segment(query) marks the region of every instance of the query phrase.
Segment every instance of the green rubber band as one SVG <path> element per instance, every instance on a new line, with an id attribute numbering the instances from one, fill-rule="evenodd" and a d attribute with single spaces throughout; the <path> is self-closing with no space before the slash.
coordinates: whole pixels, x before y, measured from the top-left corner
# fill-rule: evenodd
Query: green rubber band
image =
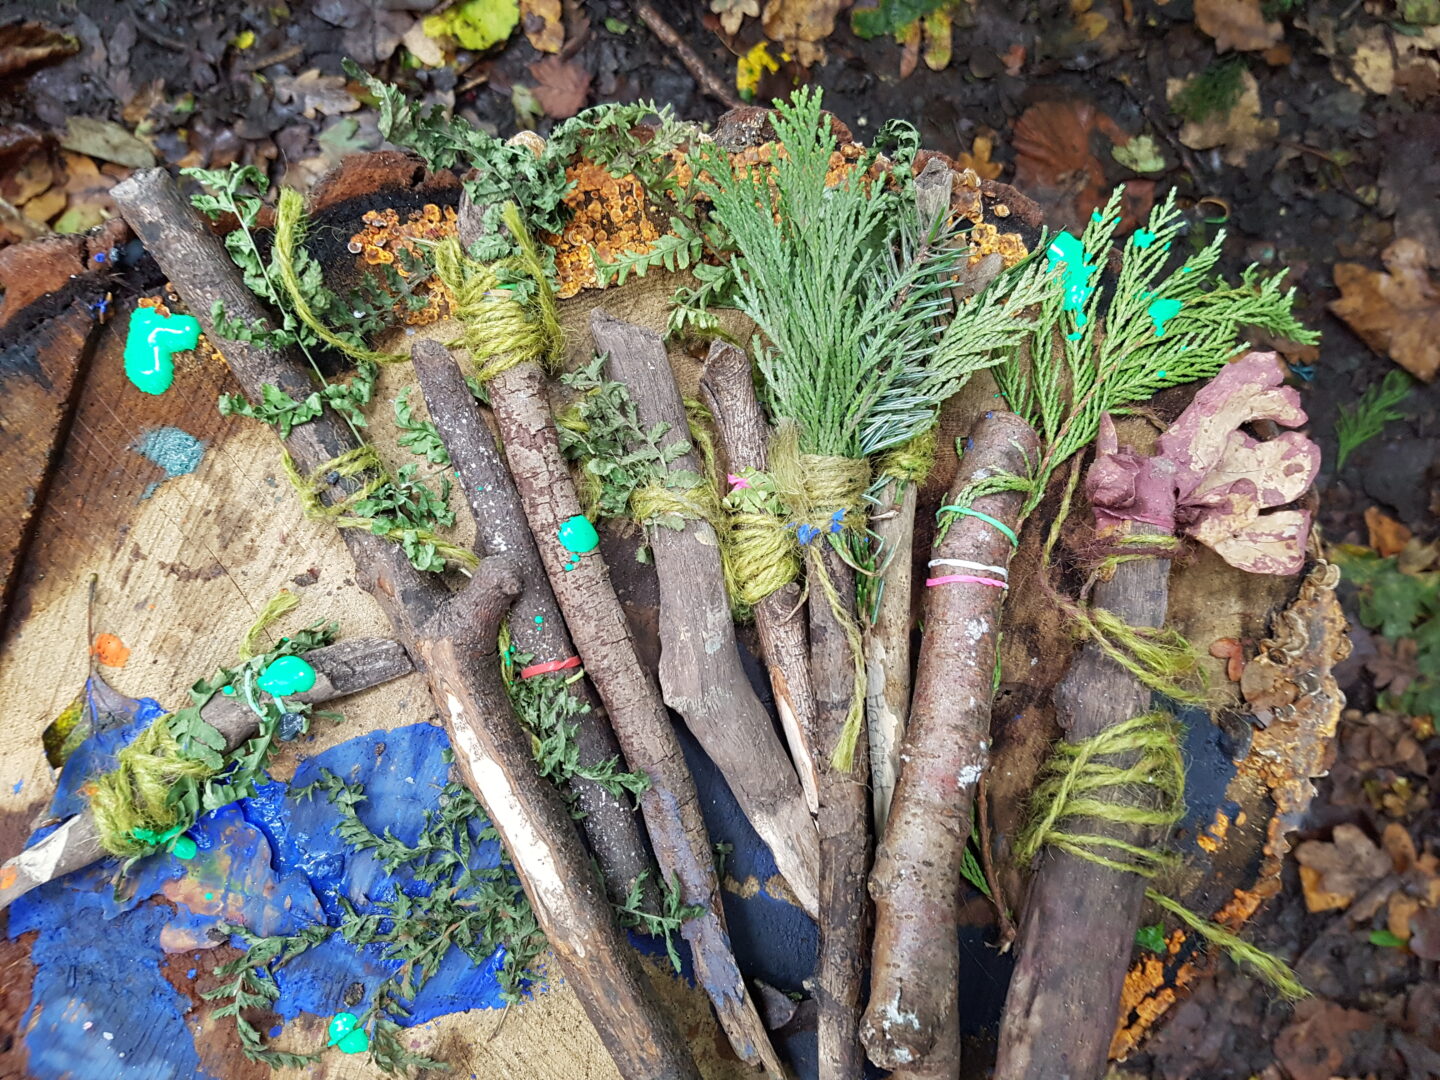
<path id="1" fill-rule="evenodd" d="M 942 505 L 937 512 L 937 521 L 940 514 L 948 511 L 960 515 L 972 517 L 985 522 L 1001 532 L 1011 542 L 1014 547 L 1018 548 L 1018 538 L 1014 530 L 1004 523 L 989 515 L 969 507 L 952 505 Z"/>

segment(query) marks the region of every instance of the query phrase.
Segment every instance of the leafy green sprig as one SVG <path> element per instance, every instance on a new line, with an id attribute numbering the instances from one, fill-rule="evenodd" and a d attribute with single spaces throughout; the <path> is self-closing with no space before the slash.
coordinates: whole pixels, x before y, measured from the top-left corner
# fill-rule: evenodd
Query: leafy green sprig
<path id="1" fill-rule="evenodd" d="M 1411 378 L 1403 371 L 1391 369 L 1380 383 L 1367 388 L 1353 406 L 1340 405 L 1336 422 L 1336 432 L 1338 443 L 1336 471 L 1343 469 L 1350 454 L 1360 446 L 1379 435 L 1388 423 L 1407 418 L 1398 408 L 1408 397 L 1413 386 Z"/>
<path id="2" fill-rule="evenodd" d="M 409 398 L 412 387 L 407 386 L 402 390 L 393 403 L 396 425 L 402 432 L 398 442 L 402 447 L 434 464 L 446 466 L 451 465 L 451 459 L 436 426 L 431 420 L 415 420 Z"/>

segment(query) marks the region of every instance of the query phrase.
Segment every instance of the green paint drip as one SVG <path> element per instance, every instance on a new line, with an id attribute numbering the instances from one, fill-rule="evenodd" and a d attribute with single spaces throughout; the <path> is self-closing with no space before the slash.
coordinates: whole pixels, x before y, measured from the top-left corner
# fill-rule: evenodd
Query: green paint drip
<path id="1" fill-rule="evenodd" d="M 176 838 L 171 848 L 172 853 L 178 859 L 184 861 L 193 858 L 198 850 L 196 842 L 189 836 L 182 835 Z"/>
<path id="2" fill-rule="evenodd" d="M 175 427 L 163 426 L 147 430 L 138 442 L 132 446 L 134 450 L 165 471 L 165 481 L 193 473 L 202 461 L 206 448 L 206 443 Z M 157 481 L 146 488 L 141 498 L 149 498 L 163 481 Z"/>
<path id="3" fill-rule="evenodd" d="M 1155 233 L 1142 228 L 1136 230 L 1133 236 L 1135 246 L 1140 249 L 1148 249 L 1155 241 L 1157 237 Z"/>
<path id="4" fill-rule="evenodd" d="M 1086 322 L 1083 306 L 1096 289 L 1091 280 L 1099 266 L 1085 263 L 1085 251 L 1081 241 L 1068 232 L 1061 232 L 1047 248 L 1048 270 L 1053 274 L 1062 263 L 1064 267 L 1063 283 L 1064 291 L 1062 310 L 1076 312 L 1077 324 L 1083 326 Z"/>
<path id="5" fill-rule="evenodd" d="M 1155 325 L 1155 337 L 1163 336 L 1165 325 L 1179 313 L 1183 305 L 1181 301 L 1173 299 L 1157 299 L 1152 302 L 1147 309 L 1147 314 Z"/>
<path id="6" fill-rule="evenodd" d="M 131 382 L 141 391 L 156 395 L 165 393 L 173 383 L 174 373 L 173 353 L 195 348 L 200 337 L 200 324 L 194 317 L 186 315 L 165 315 L 153 308 L 144 307 L 135 309 L 129 324 L 124 353 L 124 370 Z"/>
<path id="7" fill-rule="evenodd" d="M 361 1053 L 369 1049 L 370 1041 L 367 1033 L 358 1026 L 358 1019 L 353 1013 L 343 1012 L 336 1014 L 328 1024 L 328 1046 L 336 1046 L 343 1052 L 347 1054 Z"/>
<path id="8" fill-rule="evenodd" d="M 595 550 L 599 543 L 599 536 L 593 524 L 583 515 L 575 515 L 565 521 L 558 529 L 558 539 L 564 549 L 572 553 L 581 554 Z"/>
<path id="9" fill-rule="evenodd" d="M 313 688 L 316 682 L 316 671 L 309 663 L 297 656 L 281 656 L 271 663 L 257 679 L 256 684 L 259 688 L 275 697 L 279 697 L 305 692 Z"/>

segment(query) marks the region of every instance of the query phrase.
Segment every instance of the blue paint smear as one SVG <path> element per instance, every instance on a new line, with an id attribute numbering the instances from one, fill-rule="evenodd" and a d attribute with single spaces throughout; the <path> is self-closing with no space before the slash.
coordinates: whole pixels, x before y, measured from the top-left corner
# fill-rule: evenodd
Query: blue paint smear
<path id="1" fill-rule="evenodd" d="M 140 498 L 148 499 L 164 481 L 193 473 L 202 461 L 207 443 L 176 427 L 162 426 L 146 431 L 131 448 L 165 471 L 165 478 L 149 484 Z"/>

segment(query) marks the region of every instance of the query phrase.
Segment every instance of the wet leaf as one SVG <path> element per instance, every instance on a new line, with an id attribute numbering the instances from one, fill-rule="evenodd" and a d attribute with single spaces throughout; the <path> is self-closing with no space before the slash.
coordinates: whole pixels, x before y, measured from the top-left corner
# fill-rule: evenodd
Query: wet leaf
<path id="1" fill-rule="evenodd" d="M 67 198 L 65 211 L 53 224 L 54 231 L 61 233 L 74 233 L 88 230 L 114 215 L 116 209 L 109 195 L 109 191 L 127 171 L 108 164 L 102 171 L 88 156 L 67 152 L 63 154 L 67 177 L 65 191 Z M 114 175 L 112 170 L 119 170 L 122 175 Z"/>
<path id="2" fill-rule="evenodd" d="M 1376 550 L 1383 558 L 1399 554 L 1411 539 L 1412 533 L 1404 524 L 1386 515 L 1375 506 L 1365 509 L 1364 516 L 1368 531 L 1369 546 Z"/>
<path id="3" fill-rule="evenodd" d="M 543 53 L 559 53 L 564 43 L 564 30 L 561 0 L 520 0 L 520 21 L 525 36 L 536 50 Z"/>
<path id="4" fill-rule="evenodd" d="M 1306 905 L 1309 911 L 1345 910 L 1358 895 L 1392 872 L 1391 858 L 1356 825 L 1342 824 L 1335 827 L 1332 841 L 1306 841 L 1296 846 L 1294 853 L 1299 866 Z"/>
<path id="5" fill-rule="evenodd" d="M 139 703 L 114 690 L 100 675 L 93 674 L 76 697 L 42 732 L 42 742 L 47 760 L 53 768 L 61 768 L 79 745 L 92 735 L 121 727 L 134 719 Z"/>
<path id="6" fill-rule="evenodd" d="M 1294 1020 L 1277 1036 L 1273 1049 L 1289 1080 L 1331 1080 L 1342 1072 L 1353 1051 L 1351 1035 L 1375 1026 L 1377 1020 L 1360 1011 L 1347 1009 L 1329 1001 L 1311 999 L 1299 1003 L 1295 1009 Z"/>
<path id="7" fill-rule="evenodd" d="M 921 21 L 924 38 L 923 57 L 927 67 L 934 71 L 944 70 L 950 63 L 952 56 L 952 28 L 953 18 L 948 10 L 942 9 L 925 16 Z"/>
<path id="8" fill-rule="evenodd" d="M 583 108 L 588 98 L 592 77 L 589 71 L 573 60 L 568 61 L 552 56 L 529 65 L 528 70 L 537 83 L 533 94 L 548 117 L 563 119 L 573 116 Z"/>
<path id="9" fill-rule="evenodd" d="M 439 14 L 426 17 L 423 22 L 424 33 L 432 38 L 451 37 L 463 48 L 480 52 L 507 40 L 520 22 L 519 0 L 464 0 Z"/>
<path id="10" fill-rule="evenodd" d="M 156 164 L 154 153 L 148 145 L 132 133 L 114 122 L 82 116 L 72 116 L 67 119 L 67 132 L 59 144 L 66 150 L 133 168 L 150 168 Z"/>
<path id="11" fill-rule="evenodd" d="M 1330 303 L 1329 308 L 1374 350 L 1389 357 L 1413 375 L 1429 383 L 1440 369 L 1440 287 L 1428 274 L 1424 245 L 1402 236 L 1381 253 L 1386 273 L 1355 264 L 1341 263 L 1334 267 L 1334 278 L 1342 297 Z"/>
<path id="12" fill-rule="evenodd" d="M 739 29 L 746 16 L 756 17 L 760 15 L 759 0 L 710 0 L 710 10 L 719 16 L 721 24 L 727 34 L 733 36 Z"/>
<path id="13" fill-rule="evenodd" d="M 778 44 L 802 65 L 808 67 L 825 59 L 825 51 L 821 43 L 834 31 L 837 14 L 845 5 L 843 0 L 767 0 L 762 15 L 762 25 L 767 36 Z"/>
<path id="14" fill-rule="evenodd" d="M 992 135 L 975 135 L 970 150 L 957 155 L 955 159 L 958 166 L 963 169 L 970 169 L 983 179 L 997 180 L 1003 170 L 1002 164 L 991 160 L 994 147 Z"/>
<path id="15" fill-rule="evenodd" d="M 298 76 L 279 76 L 273 82 L 276 100 L 283 104 L 294 103 L 306 118 L 314 118 L 317 114 L 336 115 L 358 110 L 360 103 L 346 89 L 345 77 L 322 75 L 318 69 L 311 69 Z"/>
<path id="16" fill-rule="evenodd" d="M 1283 38 L 1283 25 L 1278 21 L 1267 21 L 1262 10 L 1261 0 L 1195 0 L 1194 9 L 1196 24 L 1205 33 L 1215 39 L 1216 51 L 1223 53 L 1232 49 L 1239 51 L 1263 51 L 1277 44 Z"/>
<path id="17" fill-rule="evenodd" d="M 1181 128 L 1179 139 L 1185 146 L 1198 150 L 1224 148 L 1224 161 L 1235 166 L 1243 166 L 1250 153 L 1273 142 L 1279 132 L 1279 120 L 1264 117 L 1256 78 L 1248 70 L 1240 75 L 1241 92 L 1234 104 L 1225 113 L 1213 114 L 1200 121 L 1189 121 Z M 1188 84 L 1188 80 L 1170 79 L 1166 83 L 1167 100 L 1173 102 Z"/>
<path id="18" fill-rule="evenodd" d="M 51 63 L 76 53 L 80 47 L 78 39 L 38 21 L 16 21 L 0 26 L 0 78 L 9 78 L 44 64 Z"/>
<path id="19" fill-rule="evenodd" d="M 1116 162 L 1137 173 L 1145 174 L 1162 172 L 1166 166 L 1165 159 L 1158 143 L 1153 136 L 1147 133 L 1131 139 L 1123 145 L 1118 145 L 1112 149 L 1112 156 Z"/>
<path id="20" fill-rule="evenodd" d="M 861 38 L 868 39 L 886 35 L 895 35 L 918 20 L 944 6 L 947 0 L 874 0 L 857 4 L 852 8 L 851 23 L 853 32 Z"/>

